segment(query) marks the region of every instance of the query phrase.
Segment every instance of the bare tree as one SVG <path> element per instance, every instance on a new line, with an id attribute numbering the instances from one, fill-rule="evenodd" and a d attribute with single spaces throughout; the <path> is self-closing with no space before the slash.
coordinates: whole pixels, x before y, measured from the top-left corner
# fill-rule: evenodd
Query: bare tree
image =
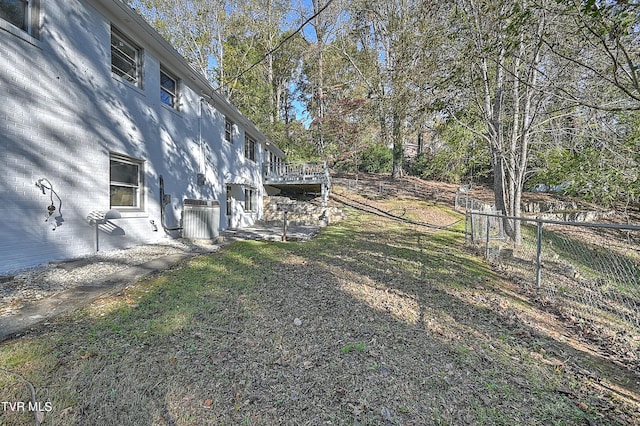
<path id="1" fill-rule="evenodd" d="M 225 79 L 223 72 L 224 68 L 224 43 L 228 29 L 227 0 L 198 0 L 194 1 L 180 0 L 130 0 L 129 2 L 143 16 L 188 60 L 191 65 L 219 87 L 223 87 Z"/>
<path id="2" fill-rule="evenodd" d="M 573 103 L 591 108 L 611 111 L 640 110 L 640 4 L 636 1 L 582 1 L 570 0 L 553 5 L 553 11 L 563 17 L 563 27 L 557 31 L 546 35 L 543 40 L 551 52 L 558 57 L 557 62 L 565 62 L 579 71 L 579 78 L 562 90 L 561 95 Z"/>
<path id="3" fill-rule="evenodd" d="M 465 56 L 469 71 L 460 75 L 467 78 L 473 103 L 485 127 L 485 132 L 479 135 L 488 142 L 494 176 L 494 192 L 497 209 L 510 216 L 520 216 L 522 194 L 527 173 L 530 147 L 536 136 L 536 128 L 546 117 L 550 99 L 549 88 L 553 84 L 549 75 L 542 72 L 545 68 L 545 46 L 542 42 L 542 36 L 549 22 L 549 18 L 543 9 L 535 8 L 523 1 L 506 1 L 487 3 L 474 0 L 464 0 L 459 3 L 456 17 L 465 19 L 464 36 L 468 42 L 467 49 L 461 49 Z M 508 232 L 517 243 L 522 237 L 518 221 L 506 223 Z M 473 126 L 468 124 L 468 128 L 475 131 Z"/>

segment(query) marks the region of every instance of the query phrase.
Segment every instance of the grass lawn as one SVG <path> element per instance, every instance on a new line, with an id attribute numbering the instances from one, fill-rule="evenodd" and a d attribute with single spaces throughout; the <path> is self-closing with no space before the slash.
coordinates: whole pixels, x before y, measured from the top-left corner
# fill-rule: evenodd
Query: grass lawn
<path id="1" fill-rule="evenodd" d="M 452 231 L 438 230 L 351 209 L 348 220 L 324 229 L 317 238 L 307 243 L 236 242 L 211 255 L 194 258 L 182 266 L 129 286 L 125 291 L 43 325 L 23 337 L 0 344 L 0 401 L 29 401 L 31 397 L 25 380 L 33 384 L 47 425 L 462 425 L 537 425 L 632 424 L 639 418 L 637 393 L 596 380 L 569 359 L 574 350 L 568 342 L 554 338 L 552 320 L 532 306 L 479 259 L 464 250 L 463 221 L 453 225 Z M 462 218 L 441 205 L 412 200 L 386 200 L 378 204 L 390 211 L 404 211 L 414 222 L 438 217 L 441 223 L 452 224 Z M 34 425 L 33 413 L 0 408 L 0 425 Z"/>

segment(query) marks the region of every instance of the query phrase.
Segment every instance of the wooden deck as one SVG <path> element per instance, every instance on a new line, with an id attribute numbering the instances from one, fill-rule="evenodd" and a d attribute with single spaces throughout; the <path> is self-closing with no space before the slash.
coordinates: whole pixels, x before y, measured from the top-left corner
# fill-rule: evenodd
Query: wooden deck
<path id="1" fill-rule="evenodd" d="M 329 170 L 328 166 L 324 163 L 264 163 L 263 168 L 264 184 L 278 188 L 284 191 L 295 188 L 307 192 L 317 192 L 321 193 L 323 202 L 325 206 L 329 196 L 331 184 Z"/>
<path id="2" fill-rule="evenodd" d="M 263 165 L 264 183 L 268 185 L 277 185 L 288 184 L 292 185 L 301 184 L 329 184 L 330 180 L 328 166 L 324 163 L 266 163 Z"/>

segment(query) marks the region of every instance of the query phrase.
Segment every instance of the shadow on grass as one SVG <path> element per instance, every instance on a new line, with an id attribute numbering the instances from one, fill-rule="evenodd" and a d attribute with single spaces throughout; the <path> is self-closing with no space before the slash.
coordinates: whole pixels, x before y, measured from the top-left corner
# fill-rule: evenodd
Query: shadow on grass
<path id="1" fill-rule="evenodd" d="M 443 232 L 436 234 L 421 234 L 417 228 L 374 233 L 361 231 L 357 226 L 349 232 L 347 238 L 333 248 L 341 247 L 340 255 L 336 256 L 334 251 L 324 254 L 324 261 L 328 264 L 341 264 L 346 268 L 407 294 L 414 294 L 418 300 L 425 300 L 423 293 L 433 291 L 434 287 L 449 294 L 451 289 L 457 287 L 473 292 L 476 287 L 485 285 L 486 281 L 496 282 L 500 281 L 487 264 L 471 257 L 459 249 L 462 244 L 460 236 L 455 233 Z M 549 344 L 553 343 L 559 354 L 568 354 L 566 358 L 580 359 L 590 368 L 603 372 L 624 397 L 640 403 L 640 383 L 638 374 L 632 365 L 622 366 L 572 338 L 570 345 L 565 341 L 554 342 L 556 335 L 542 336 L 539 327 L 529 327 L 519 324 L 516 331 L 521 335 L 534 336 L 545 340 Z M 489 285 L 491 291 L 530 311 L 538 311 L 535 302 L 527 299 L 515 291 L 505 292 L 497 285 Z M 513 319 L 504 312 L 491 310 L 493 317 L 491 321 L 506 324 L 513 330 Z M 456 321 L 473 327 L 475 315 L 467 316 L 469 309 L 461 309 Z M 399 265 L 413 259 L 408 267 L 389 267 L 394 264 Z M 416 266 L 420 267 L 419 273 L 415 270 Z"/>
<path id="2" fill-rule="evenodd" d="M 318 238 L 305 244 L 238 242 L 154 278 L 137 283 L 118 296 L 102 300 L 24 338 L 0 346 L 0 361 L 28 376 L 37 386 L 39 398 L 53 402 L 54 410 L 48 417 L 48 424 L 132 424 L 147 425 L 194 424 L 486 424 L 580 424 L 600 417 L 614 425 L 617 418 L 597 404 L 589 413 L 577 406 L 582 400 L 580 385 L 556 367 L 532 357 L 528 343 L 520 341 L 506 311 L 496 310 L 491 294 L 498 277 L 482 262 L 462 251 L 460 234 L 422 232 L 406 224 L 380 222 L 369 215 L 360 215 L 340 225 L 326 228 Z"/>
<path id="3" fill-rule="evenodd" d="M 541 282 L 539 289 L 535 284 L 535 227 L 522 227 L 530 250 L 517 249 L 518 256 L 511 250 L 505 250 L 502 256 L 492 259 L 517 282 L 521 283 L 521 292 L 529 294 L 539 302 L 538 307 L 561 320 L 573 336 L 598 347 L 597 352 L 606 354 L 607 360 L 625 365 L 629 371 L 637 371 L 640 366 L 637 353 L 640 348 L 640 266 L 634 252 L 636 247 L 625 238 L 613 231 L 602 233 L 571 227 L 544 227 L 543 234 Z M 522 260 L 521 253 L 530 260 Z"/>

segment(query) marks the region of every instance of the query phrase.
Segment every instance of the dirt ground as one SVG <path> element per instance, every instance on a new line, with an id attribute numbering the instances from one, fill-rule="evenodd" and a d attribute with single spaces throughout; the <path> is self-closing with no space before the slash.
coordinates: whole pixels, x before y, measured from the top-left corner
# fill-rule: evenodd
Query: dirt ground
<path id="1" fill-rule="evenodd" d="M 583 321 L 565 313 L 563 307 L 549 306 L 548 302 L 540 299 L 524 286 L 518 284 L 520 277 L 513 281 L 514 275 L 505 270 L 502 265 L 492 264 L 492 269 L 505 279 L 500 289 L 537 308 L 514 313 L 512 304 L 508 309 L 498 304 L 498 309 L 519 323 L 526 324 L 536 330 L 535 334 L 545 335 L 552 338 L 546 343 L 557 349 L 556 342 L 567 343 L 571 350 L 565 348 L 559 351 L 588 369 L 577 368 L 590 376 L 589 369 L 594 369 L 618 384 L 626 395 L 629 388 L 629 394 L 635 403 L 639 402 L 640 388 L 640 335 L 637 330 L 616 331 L 602 330 Z M 339 176 L 336 180 L 351 199 L 363 197 L 363 203 L 355 206 L 360 207 L 365 211 L 378 213 L 384 209 L 385 200 L 395 197 L 411 199 L 432 199 L 447 205 L 452 205 L 459 187 L 455 185 L 406 177 L 395 181 L 384 175 L 361 175 L 358 179 L 357 190 L 354 186 L 355 176 Z M 447 229 L 447 220 L 433 211 L 422 210 L 416 215 L 421 218 L 415 222 L 436 228 Z M 571 201 L 570 198 L 551 194 L 525 193 L 523 197 L 525 202 L 553 202 L 557 200 Z M 468 192 L 475 199 L 492 202 L 493 194 L 491 188 L 476 186 Z M 638 216 L 633 212 L 630 214 L 610 214 L 606 222 L 627 223 L 630 217 Z M 597 210 L 597 206 L 572 200 L 580 205 Z M 580 239 L 588 238 L 592 231 L 583 231 Z M 522 337 L 531 337 L 530 332 L 523 332 Z M 401 210 L 399 220 L 407 212 Z M 602 237 L 602 232 L 597 233 Z"/>
<path id="2" fill-rule="evenodd" d="M 387 174 L 373 174 L 359 173 L 359 175 L 343 173 L 332 177 L 334 183 L 343 187 L 349 192 L 362 194 L 368 197 L 374 196 L 387 196 L 410 197 L 433 200 L 449 205 L 453 205 L 457 191 L 461 188 L 461 185 L 435 181 L 425 180 L 410 176 L 405 176 L 399 179 L 393 179 Z M 578 198 L 559 194 L 525 191 L 522 195 L 522 203 L 551 203 L 560 202 L 579 205 L 581 209 L 601 212 L 603 217 L 601 221 L 605 222 L 629 224 L 640 224 L 640 208 L 631 206 L 619 205 L 612 209 L 601 207 Z M 472 184 L 465 192 L 469 197 L 492 204 L 495 199 L 492 187 L 480 184 Z"/>

